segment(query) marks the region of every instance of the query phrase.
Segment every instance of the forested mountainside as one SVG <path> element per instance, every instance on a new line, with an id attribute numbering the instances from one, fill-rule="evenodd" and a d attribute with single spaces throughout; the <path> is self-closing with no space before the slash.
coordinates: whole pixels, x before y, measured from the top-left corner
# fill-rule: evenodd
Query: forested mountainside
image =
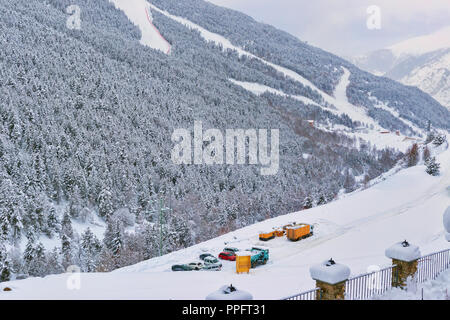
<path id="1" fill-rule="evenodd" d="M 266 24 L 258 23 L 248 16 L 238 12 L 217 6 L 202 0 L 153 0 L 153 4 L 175 15 L 184 17 L 210 31 L 224 36 L 236 45 L 242 47 L 260 57 L 294 71 L 308 79 L 323 91 L 332 94 L 335 87 L 342 73 L 342 66 L 351 71 L 350 83 L 347 94 L 351 103 L 368 108 L 369 110 L 376 109 L 376 105 L 373 99 L 369 99 L 370 95 L 381 101 L 387 101 L 391 107 L 397 110 L 402 118 L 407 119 L 421 127 L 427 126 L 424 120 L 429 118 L 436 126 L 450 128 L 449 113 L 437 102 L 432 99 L 426 94 L 414 87 L 407 87 L 389 79 L 372 75 L 357 68 L 352 64 L 336 56 L 317 48 L 313 47 L 291 35 Z M 387 113 L 382 115 L 375 116 L 376 120 L 382 120 L 381 117 L 393 117 Z M 432 117 L 427 113 L 433 109 Z"/>
<path id="2" fill-rule="evenodd" d="M 1 233 L 0 261 L 12 267 L 13 272 L 40 275 L 60 272 L 74 263 L 86 271 L 107 271 L 199 242 L 240 227 L 275 216 L 332 201 L 343 188 L 348 192 L 360 186 L 361 176 L 366 181 L 391 168 L 402 155 L 394 149 L 376 150 L 370 143 L 357 141 L 339 133 L 311 128 L 307 119 L 353 128 L 362 123 L 345 115 L 337 115 L 319 106 L 272 94 L 255 95 L 228 81 L 233 79 L 258 83 L 322 103 L 322 96 L 312 89 L 284 76 L 268 65 L 205 41 L 198 33 L 157 12 L 153 12 L 155 23 L 172 46 L 171 56 L 139 44 L 140 32 L 123 13 L 106 0 L 3 0 L 0 4 L 0 226 Z M 305 44 L 274 28 L 256 23 L 244 15 L 197 1 L 151 1 L 175 14 L 185 6 L 185 16 L 212 31 L 223 34 L 258 55 L 294 69 L 328 93 L 332 92 L 344 66 L 351 71 L 351 86 L 346 90 L 350 100 L 370 108 L 366 93 L 370 92 L 381 101 L 387 101 L 406 118 L 422 128 L 429 118 L 436 127 L 449 128 L 448 111 L 422 92 L 360 71 L 341 59 Z M 178 128 L 192 129 L 194 121 L 202 121 L 204 129 L 257 128 L 280 129 L 280 169 L 275 176 L 260 176 L 259 166 L 242 165 L 204 166 L 174 165 L 170 157 L 173 146 L 170 135 Z M 98 216 L 106 225 L 103 242 L 89 230 L 79 234 L 71 226 L 73 222 L 92 223 Z M 75 3 L 82 9 L 82 30 L 72 30 L 66 27 L 66 8 Z M 375 112 L 374 118 L 390 124 L 392 130 L 405 124 L 390 113 Z M 52 251 L 38 242 L 41 234 L 57 240 L 58 246 Z M 266 41 L 266 51 L 259 52 L 262 41 Z M 21 247 L 21 238 L 29 242 Z M 246 43 L 254 36 L 255 44 Z M 238 33 L 231 26 L 239 27 Z"/>

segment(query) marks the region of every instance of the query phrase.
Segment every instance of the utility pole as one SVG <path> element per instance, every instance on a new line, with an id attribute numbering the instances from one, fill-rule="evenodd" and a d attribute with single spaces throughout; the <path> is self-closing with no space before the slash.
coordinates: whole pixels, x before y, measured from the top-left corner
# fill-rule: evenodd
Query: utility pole
<path id="1" fill-rule="evenodd" d="M 160 196 L 159 213 L 159 230 L 159 256 L 161 256 L 163 255 L 162 251 L 163 243 L 163 224 L 164 214 L 167 210 L 167 212 L 171 211 L 171 209 L 164 206 L 164 202 L 162 196 Z"/>

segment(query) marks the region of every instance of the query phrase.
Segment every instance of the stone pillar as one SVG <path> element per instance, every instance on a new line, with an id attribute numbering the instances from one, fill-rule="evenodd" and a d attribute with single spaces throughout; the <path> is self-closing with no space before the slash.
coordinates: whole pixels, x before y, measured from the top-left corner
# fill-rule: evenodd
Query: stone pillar
<path id="1" fill-rule="evenodd" d="M 421 254 L 418 246 L 413 245 L 409 243 L 405 240 L 404 242 L 400 242 L 395 244 L 386 250 L 385 254 L 388 258 L 392 259 L 392 264 L 397 266 L 397 267 L 392 276 L 392 287 L 406 288 L 408 278 L 414 278 L 417 272 L 418 260 L 421 256 Z"/>
<path id="2" fill-rule="evenodd" d="M 345 300 L 345 284 L 350 274 L 350 270 L 346 265 L 338 264 L 331 259 L 319 264 L 311 267 L 310 270 L 311 277 L 316 281 L 316 287 L 320 288 L 321 293 L 317 295 L 317 300 Z"/>

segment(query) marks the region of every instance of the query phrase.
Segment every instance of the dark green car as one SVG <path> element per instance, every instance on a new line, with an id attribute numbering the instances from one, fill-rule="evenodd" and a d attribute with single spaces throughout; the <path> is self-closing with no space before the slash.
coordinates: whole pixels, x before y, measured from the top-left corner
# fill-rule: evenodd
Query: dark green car
<path id="1" fill-rule="evenodd" d="M 173 270 L 171 271 L 195 271 L 202 270 L 203 268 L 203 264 L 199 262 L 192 262 L 194 263 L 185 264 L 173 265 L 171 269 Z"/>

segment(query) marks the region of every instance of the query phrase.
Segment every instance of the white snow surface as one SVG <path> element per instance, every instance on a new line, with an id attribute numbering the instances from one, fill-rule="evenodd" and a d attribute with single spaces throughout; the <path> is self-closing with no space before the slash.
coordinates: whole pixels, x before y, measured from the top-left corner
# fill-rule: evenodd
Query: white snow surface
<path id="1" fill-rule="evenodd" d="M 444 227 L 446 230 L 446 231 L 450 233 L 450 206 L 449 206 L 444 213 L 443 217 L 443 221 Z"/>
<path id="2" fill-rule="evenodd" d="M 430 280 L 418 285 L 414 283 L 408 283 L 407 290 L 405 290 L 398 288 L 394 288 L 382 296 L 374 297 L 374 300 L 423 300 L 450 300 L 450 269 L 441 274 L 434 280 Z"/>
<path id="3" fill-rule="evenodd" d="M 309 272 L 309 268 L 331 257 L 340 263 L 349 266 L 353 276 L 366 272 L 370 266 L 385 267 L 391 265 L 391 260 L 385 256 L 385 250 L 394 243 L 405 239 L 419 246 L 422 253 L 426 254 L 449 248 L 441 217 L 450 204 L 450 197 L 447 189 L 450 184 L 450 149 L 437 155 L 437 161 L 441 163 L 441 176 L 434 177 L 425 173 L 425 166 L 421 165 L 402 170 L 373 186 L 322 206 L 273 218 L 229 233 L 194 246 L 108 273 L 80 273 L 80 290 L 68 290 L 66 284 L 70 275 L 65 274 L 7 282 L 2 285 L 12 288 L 11 292 L 0 291 L 0 299 L 186 299 L 201 300 L 221 286 L 230 283 L 251 293 L 255 299 L 278 299 L 312 289 L 316 285 Z M 235 262 L 223 261 L 222 271 L 171 272 L 171 265 L 195 261 L 201 253 L 208 252 L 217 255 L 227 246 L 245 249 L 264 244 L 269 249 L 270 257 L 268 263 L 250 270 L 249 274 L 235 274 Z M 314 236 L 297 242 L 290 242 L 285 236 L 262 243 L 258 238 L 258 230 L 268 230 L 294 222 L 314 224 Z"/>
<path id="4" fill-rule="evenodd" d="M 232 79 L 228 79 L 233 83 L 259 96 L 266 92 L 270 93 L 284 97 L 288 97 L 302 102 L 307 105 L 314 105 L 322 107 L 316 102 L 309 98 L 303 96 L 293 95 L 289 95 L 279 90 L 257 83 L 239 81 Z"/>
<path id="5" fill-rule="evenodd" d="M 410 243 L 409 246 L 403 246 L 401 241 L 386 249 L 385 253 L 388 258 L 395 259 L 402 261 L 409 262 L 416 260 L 421 257 L 421 253 L 419 247 Z"/>
<path id="6" fill-rule="evenodd" d="M 336 284 L 346 280 L 349 278 L 351 272 L 349 267 L 340 263 L 330 264 L 328 260 L 327 260 L 319 264 L 315 265 L 310 268 L 310 274 L 313 279 L 321 281 L 330 284 Z"/>
<path id="7" fill-rule="evenodd" d="M 165 40 L 153 23 L 153 19 L 148 2 L 144 0 L 108 0 L 114 4 L 116 8 L 122 10 L 133 24 L 139 27 L 142 35 L 141 38 L 140 43 L 144 45 L 161 51 L 169 55 L 171 51 L 171 46 L 169 42 Z"/>
<path id="8" fill-rule="evenodd" d="M 210 294 L 206 297 L 206 300 L 253 300 L 253 296 L 248 292 L 242 290 L 238 290 L 230 292 L 229 288 L 230 287 L 226 285 L 224 286 L 223 286 L 218 290 Z"/>

